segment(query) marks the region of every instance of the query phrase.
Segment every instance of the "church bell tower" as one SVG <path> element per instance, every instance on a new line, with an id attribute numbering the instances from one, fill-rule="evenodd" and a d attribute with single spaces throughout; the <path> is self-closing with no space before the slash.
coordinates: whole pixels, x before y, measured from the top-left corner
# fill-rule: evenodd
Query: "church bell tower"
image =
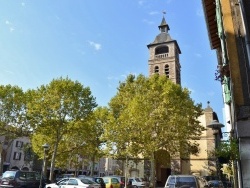
<path id="1" fill-rule="evenodd" d="M 180 49 L 176 40 L 171 39 L 170 35 L 168 32 L 170 29 L 167 23 L 166 22 L 164 15 L 161 23 L 158 27 L 160 31 L 160 34 L 158 34 L 153 42 L 147 45 L 147 46 L 149 50 L 149 58 L 148 62 L 149 68 L 149 75 L 155 74 L 156 73 L 161 75 L 165 75 L 176 84 L 181 84 L 181 79 L 180 70 L 181 68 L 179 60 L 179 54 L 182 54 L 181 53 Z"/>

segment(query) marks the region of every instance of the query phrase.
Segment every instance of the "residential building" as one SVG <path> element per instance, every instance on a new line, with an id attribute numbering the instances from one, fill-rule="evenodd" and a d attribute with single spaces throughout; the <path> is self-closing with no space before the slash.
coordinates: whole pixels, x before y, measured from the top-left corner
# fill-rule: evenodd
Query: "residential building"
<path id="1" fill-rule="evenodd" d="M 23 137 L 17 138 L 13 140 L 6 139 L 3 135 L 0 139 L 1 141 L 1 156 L 2 170 L 3 172 L 9 169 L 14 169 L 27 170 L 29 171 L 33 169 L 33 165 L 32 154 L 28 147 L 30 142 L 28 138 L 27 137 Z"/>
<path id="2" fill-rule="evenodd" d="M 217 79 L 221 81 L 225 108 L 227 130 L 231 133 L 231 138 L 237 139 L 240 152 L 240 159 L 234 162 L 234 167 L 236 167 L 237 172 L 235 176 L 235 187 L 250 187 L 249 171 L 250 167 L 250 128 L 249 130 L 250 122 L 250 53 L 250 0 L 202 0 L 205 16 L 205 20 L 207 25 L 208 35 L 210 41 L 211 49 L 217 51 L 218 66 Z"/>

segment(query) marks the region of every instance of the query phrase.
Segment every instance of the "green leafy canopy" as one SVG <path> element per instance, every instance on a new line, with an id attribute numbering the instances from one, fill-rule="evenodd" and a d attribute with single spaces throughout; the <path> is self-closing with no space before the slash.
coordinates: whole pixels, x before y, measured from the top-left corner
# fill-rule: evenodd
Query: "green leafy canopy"
<path id="1" fill-rule="evenodd" d="M 194 142 L 190 142 L 190 140 L 198 140 L 201 133 L 204 129 L 197 119 L 202 113 L 201 104 L 194 104 L 194 101 L 189 97 L 190 92 L 184 88 L 184 89 L 170 81 L 167 77 L 156 74 L 148 78 L 142 75 L 137 76 L 129 75 L 125 81 L 120 83 L 117 94 L 110 101 L 109 106 L 111 115 L 109 119 L 109 123 L 105 126 L 105 132 L 104 137 L 107 141 L 107 146 L 117 158 L 127 156 L 136 157 L 140 154 L 145 157 L 149 157 L 152 153 L 152 151 L 164 150 L 173 155 L 180 152 L 181 148 L 190 151 L 197 144 Z"/>

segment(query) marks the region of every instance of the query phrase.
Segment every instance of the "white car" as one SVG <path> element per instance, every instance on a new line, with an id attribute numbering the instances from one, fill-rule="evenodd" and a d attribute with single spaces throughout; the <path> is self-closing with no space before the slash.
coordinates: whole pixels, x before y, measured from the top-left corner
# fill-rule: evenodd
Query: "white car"
<path id="1" fill-rule="evenodd" d="M 67 182 L 66 180 L 66 184 L 62 184 L 58 187 L 61 188 L 101 188 L 100 184 L 98 184 L 95 182 L 86 178 L 69 178 Z"/>
<path id="2" fill-rule="evenodd" d="M 60 186 L 61 185 L 66 184 L 69 179 L 70 178 L 65 178 L 61 179 L 55 183 L 47 184 L 46 183 L 45 188 L 59 188 Z"/>
<path id="3" fill-rule="evenodd" d="M 197 177 L 192 175 L 170 175 L 167 180 L 164 188 L 168 188 L 183 187 L 194 188 L 198 188 L 200 187 L 199 182 Z"/>
<path id="4" fill-rule="evenodd" d="M 128 181 L 130 184 L 131 185 L 135 188 L 141 188 L 146 187 L 146 182 L 144 181 L 142 181 L 142 179 L 138 177 L 131 177 L 127 179 L 129 180 Z"/>

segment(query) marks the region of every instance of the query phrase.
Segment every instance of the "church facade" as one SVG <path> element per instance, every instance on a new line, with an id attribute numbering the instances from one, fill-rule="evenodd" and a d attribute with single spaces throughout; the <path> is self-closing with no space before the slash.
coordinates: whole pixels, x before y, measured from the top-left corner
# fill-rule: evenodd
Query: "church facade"
<path id="1" fill-rule="evenodd" d="M 192 174 L 198 176 L 209 176 L 217 174 L 216 169 L 216 165 L 215 158 L 211 157 L 211 152 L 214 151 L 215 145 L 215 140 L 214 133 L 212 129 L 206 129 L 202 134 L 198 142 L 200 146 L 198 155 L 192 155 L 187 157 L 175 156 L 170 156 L 170 160 L 166 155 L 166 160 L 169 160 L 169 165 L 165 166 L 156 162 L 155 166 L 156 168 L 155 175 L 158 186 L 164 186 L 167 178 L 170 174 Z M 155 38 L 153 42 L 147 45 L 149 52 L 148 66 L 149 72 L 149 76 L 154 74 L 158 74 L 167 76 L 170 80 L 176 84 L 181 84 L 181 68 L 180 57 L 181 51 L 177 41 L 171 38 L 169 32 L 170 28 L 166 21 L 164 15 L 161 22 L 161 23 L 158 27 L 160 32 Z M 135 165 L 133 162 L 130 162 L 130 169 L 128 173 L 131 177 L 131 175 L 141 177 L 148 177 L 152 179 L 150 176 L 155 173 L 150 172 L 151 165 L 150 161 L 144 160 L 146 161 L 141 161 Z M 210 106 L 208 101 L 207 107 L 203 110 L 204 114 L 198 118 L 204 128 L 214 120 L 219 120 L 216 114 Z"/>

